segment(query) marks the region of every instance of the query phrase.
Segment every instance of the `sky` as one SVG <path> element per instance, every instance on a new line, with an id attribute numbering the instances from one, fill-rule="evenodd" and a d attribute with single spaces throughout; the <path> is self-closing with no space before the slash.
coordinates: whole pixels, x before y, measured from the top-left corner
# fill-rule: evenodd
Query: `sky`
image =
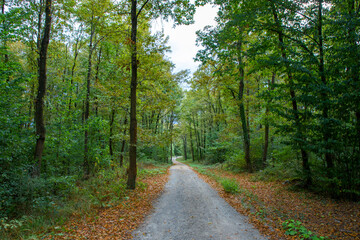
<path id="1" fill-rule="evenodd" d="M 168 22 L 160 20 L 155 20 L 152 24 L 152 31 L 161 31 L 163 28 L 165 36 L 169 36 L 169 40 L 168 44 L 171 48 L 171 52 L 166 54 L 175 65 L 174 73 L 178 72 L 182 70 L 189 69 L 193 73 L 195 72 L 200 62 L 196 62 L 192 59 L 196 56 L 197 51 L 202 48 L 196 46 L 196 31 L 201 30 L 208 25 L 215 25 L 215 21 L 214 18 L 216 17 L 217 9 L 212 7 L 210 4 L 205 6 L 197 8 L 196 13 L 194 17 L 195 23 L 187 26 L 183 25 L 173 28 L 173 22 Z"/>

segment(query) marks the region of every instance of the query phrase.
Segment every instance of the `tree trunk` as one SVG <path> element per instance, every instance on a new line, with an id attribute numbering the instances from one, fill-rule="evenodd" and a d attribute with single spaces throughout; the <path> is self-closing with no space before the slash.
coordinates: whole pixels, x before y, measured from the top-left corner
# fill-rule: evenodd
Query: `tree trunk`
<path id="1" fill-rule="evenodd" d="M 5 51 L 4 58 L 5 63 L 7 63 L 9 59 L 8 56 L 6 48 L 7 48 L 7 42 L 6 37 L 3 41 L 3 45 L 5 46 L 3 46 Z M 6 1 L 4 0 L 2 0 L 2 5 L 1 7 L 2 15 L 6 14 L 5 13 L 5 7 Z M 4 23 L 5 20 L 3 20 L 3 27 L 5 28 Z M 2 29 L 4 30 L 6 29 L 4 29 Z"/>
<path id="2" fill-rule="evenodd" d="M 171 137 L 170 146 L 170 162 L 172 162 L 173 152 L 173 138 L 172 134 L 173 132 L 173 128 L 174 114 L 172 110 L 170 117 L 170 139 Z"/>
<path id="3" fill-rule="evenodd" d="M 108 130 L 110 130 L 109 135 L 109 153 L 111 157 L 111 160 L 114 161 L 113 154 L 113 126 L 115 115 L 115 109 L 113 108 L 110 115 L 110 127 L 109 125 L 110 129 Z"/>
<path id="4" fill-rule="evenodd" d="M 328 99 L 328 95 L 326 91 L 327 82 L 325 73 L 324 52 L 323 42 L 322 13 L 322 6 L 323 0 L 319 0 L 318 13 L 318 40 L 319 54 L 319 64 L 318 66 L 322 84 L 323 84 L 321 96 L 323 103 L 323 111 L 322 115 L 323 119 L 323 139 L 325 143 L 325 161 L 327 165 L 327 174 L 329 178 L 332 178 L 333 166 L 334 166 L 333 159 L 333 155 L 329 152 L 331 149 L 328 142 L 332 139 L 331 129 L 328 122 L 329 114 L 328 115 L 329 107 L 326 102 Z"/>
<path id="5" fill-rule="evenodd" d="M 189 129 L 190 137 L 190 145 L 192 157 L 192 161 L 195 162 L 194 148 L 193 143 L 192 132 L 191 127 L 191 125 Z"/>
<path id="6" fill-rule="evenodd" d="M 247 169 L 250 173 L 253 172 L 253 169 L 250 156 L 250 139 L 245 110 L 244 103 L 244 80 L 245 74 L 243 65 L 242 52 L 242 43 L 240 39 L 238 42 L 238 51 L 239 73 L 239 84 L 238 101 L 240 116 L 242 127 L 243 132 L 244 148 L 245 156 L 245 160 L 247 167 Z"/>
<path id="7" fill-rule="evenodd" d="M 74 52 L 74 59 L 73 64 L 71 70 L 71 76 L 70 85 L 69 92 L 70 90 L 69 99 L 69 104 L 68 109 L 69 107 L 69 114 L 71 110 L 72 100 L 72 96 L 73 88 L 74 76 L 76 64 L 77 59 L 79 52 L 78 46 L 79 44 L 80 39 L 80 35 L 76 40 Z"/>
<path id="8" fill-rule="evenodd" d="M 99 80 L 99 72 L 101 60 L 102 48 L 100 47 L 98 55 L 96 67 L 95 80 L 95 85 L 97 85 Z M 95 94 L 95 116 L 98 116 L 98 105 L 99 105 L 97 96 Z"/>
<path id="9" fill-rule="evenodd" d="M 124 166 L 123 165 L 124 153 L 126 141 L 125 134 L 126 136 L 126 127 L 128 119 L 127 120 L 127 115 L 125 115 L 124 124 L 125 126 L 123 131 L 123 135 L 124 135 L 121 147 L 120 162 L 120 167 Z"/>
<path id="10" fill-rule="evenodd" d="M 183 144 L 184 156 L 184 160 L 187 160 L 187 141 L 186 134 L 183 138 Z"/>
<path id="11" fill-rule="evenodd" d="M 268 149 L 269 141 L 269 129 L 270 131 L 269 121 L 268 116 L 269 118 L 269 107 L 270 101 L 269 101 L 266 106 L 265 115 L 265 127 L 264 131 L 265 135 L 264 144 L 264 148 L 262 160 L 263 166 L 264 167 L 266 166 L 267 160 Z M 270 80 L 268 80 L 269 90 L 273 90 L 273 87 L 270 85 L 274 85 L 275 81 L 275 71 L 272 75 L 272 79 L 270 84 Z"/>
<path id="12" fill-rule="evenodd" d="M 359 58 L 359 54 L 358 35 L 356 25 L 352 24 L 352 27 L 350 27 L 349 32 L 349 43 L 351 47 L 353 50 L 351 53 L 351 58 L 353 63 L 356 63 L 348 68 L 351 70 L 351 77 L 353 80 L 353 86 L 355 86 L 355 90 L 353 87 L 353 90 L 355 93 L 359 84 L 359 76 L 360 68 L 358 58 Z M 358 151 L 360 154 L 360 106 L 359 104 L 360 100 L 358 96 L 354 99 L 355 105 L 355 113 L 356 119 L 355 128 L 357 139 Z M 355 2 L 354 0 L 349 2 L 349 11 L 348 9 L 349 14 L 352 19 L 357 19 L 359 18 L 359 14 L 358 7 L 355 6 Z"/>
<path id="13" fill-rule="evenodd" d="M 161 109 L 157 115 L 157 117 L 155 125 L 154 133 L 156 136 L 157 132 L 159 123 L 161 111 Z"/>
<path id="14" fill-rule="evenodd" d="M 44 118 L 44 99 L 46 92 L 47 72 L 46 68 L 47 60 L 47 52 L 50 39 L 51 21 L 51 6 L 52 0 L 46 0 L 45 13 L 46 15 L 45 20 L 45 24 L 43 37 L 41 43 L 38 66 L 38 89 L 36 101 L 35 112 L 36 135 L 37 137 L 35 151 L 35 159 L 36 165 L 34 171 L 34 176 L 39 176 L 41 172 L 42 158 L 43 151 L 45 142 L 45 138 L 46 132 Z"/>
<path id="15" fill-rule="evenodd" d="M 293 111 L 295 121 L 295 125 L 297 133 L 301 136 L 301 140 L 305 143 L 305 138 L 303 132 L 299 116 L 298 108 L 296 98 L 296 94 L 294 88 L 293 78 L 289 64 L 284 43 L 283 36 L 282 28 L 274 5 L 272 5 L 273 16 L 277 27 L 278 27 L 278 39 L 282 56 L 286 64 L 288 80 L 287 86 L 288 84 L 290 94 Z M 309 163 L 308 153 L 303 146 L 300 146 L 301 155 L 303 164 L 303 173 L 305 177 L 305 185 L 306 187 L 310 186 L 312 182 L 311 175 L 311 171 Z"/>
<path id="16" fill-rule="evenodd" d="M 84 114 L 84 124 L 87 125 L 90 112 L 90 104 L 91 82 L 92 61 L 93 45 L 93 39 L 95 31 L 95 27 L 93 22 L 94 18 L 92 15 L 91 26 L 90 40 L 89 47 L 88 66 L 86 84 L 87 82 L 86 89 L 85 109 Z M 88 178 L 90 174 L 90 166 L 88 152 L 88 148 L 89 136 L 88 128 L 86 125 L 85 129 L 84 138 L 84 161 L 83 165 L 84 177 Z"/>
<path id="17" fill-rule="evenodd" d="M 137 172 L 137 145 L 136 147 L 137 141 L 137 124 L 136 111 L 137 99 L 136 95 L 137 89 L 137 67 L 138 69 L 137 60 L 137 45 L 136 47 L 137 39 L 137 25 L 138 21 L 137 17 L 137 0 L 131 0 L 131 25 L 132 23 L 131 32 L 131 81 L 130 106 L 130 136 L 129 159 L 129 164 L 127 186 L 128 189 L 135 189 L 136 178 Z"/>

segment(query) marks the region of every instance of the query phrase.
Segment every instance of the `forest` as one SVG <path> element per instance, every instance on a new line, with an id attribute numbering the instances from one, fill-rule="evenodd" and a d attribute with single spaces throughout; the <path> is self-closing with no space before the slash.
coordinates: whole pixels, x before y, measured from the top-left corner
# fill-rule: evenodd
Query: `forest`
<path id="1" fill-rule="evenodd" d="M 294 183 L 303 189 L 333 198 L 356 201 L 360 200 L 360 31 L 360 2 L 356 0 L 169 0 L 27 0 L 1 0 L 0 33 L 0 216 L 2 228 L 16 226 L 30 217 L 39 217 L 64 212 L 69 201 L 74 201 L 74 194 L 82 194 L 88 202 L 101 202 L 95 193 L 100 185 L 107 185 L 119 195 L 126 189 L 135 189 L 139 172 L 138 165 L 145 162 L 169 163 L 175 155 L 205 164 L 215 164 L 232 171 L 254 173 L 263 180 L 280 180 Z M 166 55 L 170 50 L 167 37 L 163 32 L 152 32 L 151 27 L 153 19 L 173 20 L 175 25 L 192 24 L 196 7 L 212 4 L 218 8 L 215 26 L 208 26 L 197 32 L 197 44 L 203 48 L 195 55 L 200 67 L 192 74 L 187 70 L 174 73 L 174 65 Z"/>

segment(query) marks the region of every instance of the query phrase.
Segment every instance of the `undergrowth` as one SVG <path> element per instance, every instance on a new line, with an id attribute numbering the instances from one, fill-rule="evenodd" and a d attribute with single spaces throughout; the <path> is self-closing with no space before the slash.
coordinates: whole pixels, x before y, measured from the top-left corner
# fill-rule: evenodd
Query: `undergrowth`
<path id="1" fill-rule="evenodd" d="M 37 204 L 42 207 L 31 213 L 15 219 L 11 219 L 4 217 L 0 219 L 0 239 L 8 240 L 13 239 L 37 239 L 42 238 L 59 228 L 66 223 L 70 216 L 77 215 L 86 215 L 91 216 L 98 212 L 93 209 L 103 208 L 107 208 L 118 205 L 122 199 L 127 197 L 128 190 L 126 188 L 126 173 L 125 168 L 116 167 L 112 169 L 108 169 L 101 171 L 96 175 L 85 181 L 68 182 L 64 181 L 56 184 L 58 191 L 63 191 L 68 193 L 61 198 L 40 199 Z M 147 187 L 146 184 L 141 181 L 144 177 L 167 173 L 165 172 L 169 164 L 155 164 L 150 161 L 139 165 L 137 187 L 143 189 Z M 150 169 L 146 167 L 152 165 Z"/>
<path id="2" fill-rule="evenodd" d="M 292 219 L 288 220 L 287 220 L 282 223 L 282 227 L 286 230 L 285 234 L 291 236 L 297 236 L 302 240 L 327 240 L 328 238 L 321 236 L 319 237 L 309 230 L 304 226 L 302 224 L 300 221 L 296 221 Z"/>

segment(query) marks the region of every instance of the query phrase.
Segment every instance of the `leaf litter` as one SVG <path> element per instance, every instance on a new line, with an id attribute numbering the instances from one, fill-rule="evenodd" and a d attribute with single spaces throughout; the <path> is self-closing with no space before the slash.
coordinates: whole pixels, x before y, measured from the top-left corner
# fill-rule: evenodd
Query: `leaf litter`
<path id="1" fill-rule="evenodd" d="M 143 222 L 145 217 L 150 213 L 153 208 L 152 204 L 155 199 L 159 197 L 168 179 L 169 172 L 167 170 L 166 174 L 148 174 L 137 181 L 143 183 L 134 190 L 125 190 L 127 191 L 126 195 L 117 206 L 93 209 L 94 214 L 84 215 L 80 216 L 74 215 L 63 227 L 54 229 L 53 233 L 46 239 L 105 239 L 114 240 L 132 239 L 132 231 L 134 230 Z M 148 169 L 154 169 L 154 167 L 149 166 Z"/>
<path id="2" fill-rule="evenodd" d="M 316 236 L 323 236 L 327 239 L 352 240 L 356 240 L 360 239 L 360 204 L 355 202 L 335 200 L 309 192 L 297 192 L 289 190 L 289 186 L 281 182 L 275 182 L 253 181 L 254 174 L 248 174 L 246 173 L 238 174 L 219 169 L 207 169 L 208 174 L 198 173 L 200 177 L 218 191 L 219 195 L 223 198 L 240 213 L 248 216 L 251 223 L 270 239 L 276 240 L 281 239 L 314 239 L 298 236 L 300 235 L 290 236 L 285 234 L 286 230 L 281 225 L 288 220 L 292 220 L 299 221 L 308 231 L 316 234 Z M 240 189 L 239 193 L 227 193 L 216 178 L 235 180 L 238 184 Z"/>

